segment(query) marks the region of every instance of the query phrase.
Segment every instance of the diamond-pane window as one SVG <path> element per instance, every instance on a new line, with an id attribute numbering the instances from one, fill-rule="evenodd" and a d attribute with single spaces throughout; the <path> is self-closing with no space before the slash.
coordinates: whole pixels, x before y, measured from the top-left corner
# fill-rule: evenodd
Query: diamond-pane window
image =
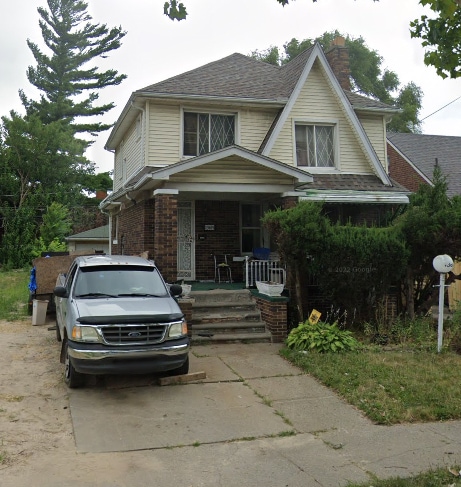
<path id="1" fill-rule="evenodd" d="M 186 112 L 184 115 L 184 142 L 183 151 L 185 156 L 193 156 L 205 154 L 235 144 L 235 115 L 222 115 Z"/>
<path id="2" fill-rule="evenodd" d="M 335 167 L 334 156 L 334 127 L 326 125 L 296 125 L 295 130 L 296 148 L 297 162 L 298 166 L 321 167 Z"/>

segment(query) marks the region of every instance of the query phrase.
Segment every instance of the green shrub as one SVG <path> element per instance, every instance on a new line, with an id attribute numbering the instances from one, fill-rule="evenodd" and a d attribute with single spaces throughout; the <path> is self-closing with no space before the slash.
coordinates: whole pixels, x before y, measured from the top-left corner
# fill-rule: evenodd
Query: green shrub
<path id="1" fill-rule="evenodd" d="M 321 353 L 332 352 L 348 351 L 357 349 L 359 345 L 358 341 L 353 337 L 351 332 L 346 330 L 341 330 L 336 322 L 332 324 L 321 322 L 314 324 L 308 320 L 289 332 L 286 343 L 289 348 L 300 351 L 308 351 L 306 350 L 316 351 Z"/>

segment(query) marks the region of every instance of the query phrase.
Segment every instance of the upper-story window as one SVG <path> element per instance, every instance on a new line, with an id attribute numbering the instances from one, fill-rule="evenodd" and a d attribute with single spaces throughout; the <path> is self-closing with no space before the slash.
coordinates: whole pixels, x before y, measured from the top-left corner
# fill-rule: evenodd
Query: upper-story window
<path id="1" fill-rule="evenodd" d="M 208 153 L 235 144 L 235 115 L 212 114 L 202 113 L 184 112 L 183 153 L 184 156 L 196 156 Z"/>
<path id="2" fill-rule="evenodd" d="M 334 150 L 334 125 L 328 125 L 296 124 L 295 129 L 296 149 L 297 165 L 310 167 L 325 168 L 335 167 Z"/>

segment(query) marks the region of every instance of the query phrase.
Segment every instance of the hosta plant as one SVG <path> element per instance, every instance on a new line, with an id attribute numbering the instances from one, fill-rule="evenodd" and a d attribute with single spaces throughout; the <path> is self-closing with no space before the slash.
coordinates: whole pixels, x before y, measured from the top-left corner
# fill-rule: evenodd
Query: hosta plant
<path id="1" fill-rule="evenodd" d="M 321 353 L 347 351 L 358 349 L 359 344 L 350 331 L 340 329 L 337 322 L 331 324 L 319 321 L 318 323 L 314 324 L 307 320 L 289 333 L 286 343 L 289 348 L 300 351 L 316 351 Z"/>

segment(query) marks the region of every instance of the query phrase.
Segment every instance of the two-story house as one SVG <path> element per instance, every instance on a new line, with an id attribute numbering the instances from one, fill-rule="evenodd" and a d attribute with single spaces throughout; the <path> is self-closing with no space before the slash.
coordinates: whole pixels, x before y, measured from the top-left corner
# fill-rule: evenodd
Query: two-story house
<path id="1" fill-rule="evenodd" d="M 260 218 L 265 211 L 274 207 L 287 208 L 301 200 L 323 201 L 335 218 L 350 218 L 354 221 L 377 220 L 393 205 L 408 203 L 407 191 L 393 182 L 387 173 L 386 123 L 397 110 L 389 106 L 353 93 L 350 88 L 348 54 L 343 38 L 338 38 L 326 53 L 317 44 L 283 66 L 270 65 L 237 53 L 132 93 L 108 139 L 106 149 L 114 152 L 114 191 L 99 206 L 109 214 L 111 253 L 133 254 L 147 251 L 170 282 L 178 280 L 212 280 L 216 272 L 211 254 L 250 255 L 255 247 L 271 248 L 270 238 L 261 227 Z"/>

